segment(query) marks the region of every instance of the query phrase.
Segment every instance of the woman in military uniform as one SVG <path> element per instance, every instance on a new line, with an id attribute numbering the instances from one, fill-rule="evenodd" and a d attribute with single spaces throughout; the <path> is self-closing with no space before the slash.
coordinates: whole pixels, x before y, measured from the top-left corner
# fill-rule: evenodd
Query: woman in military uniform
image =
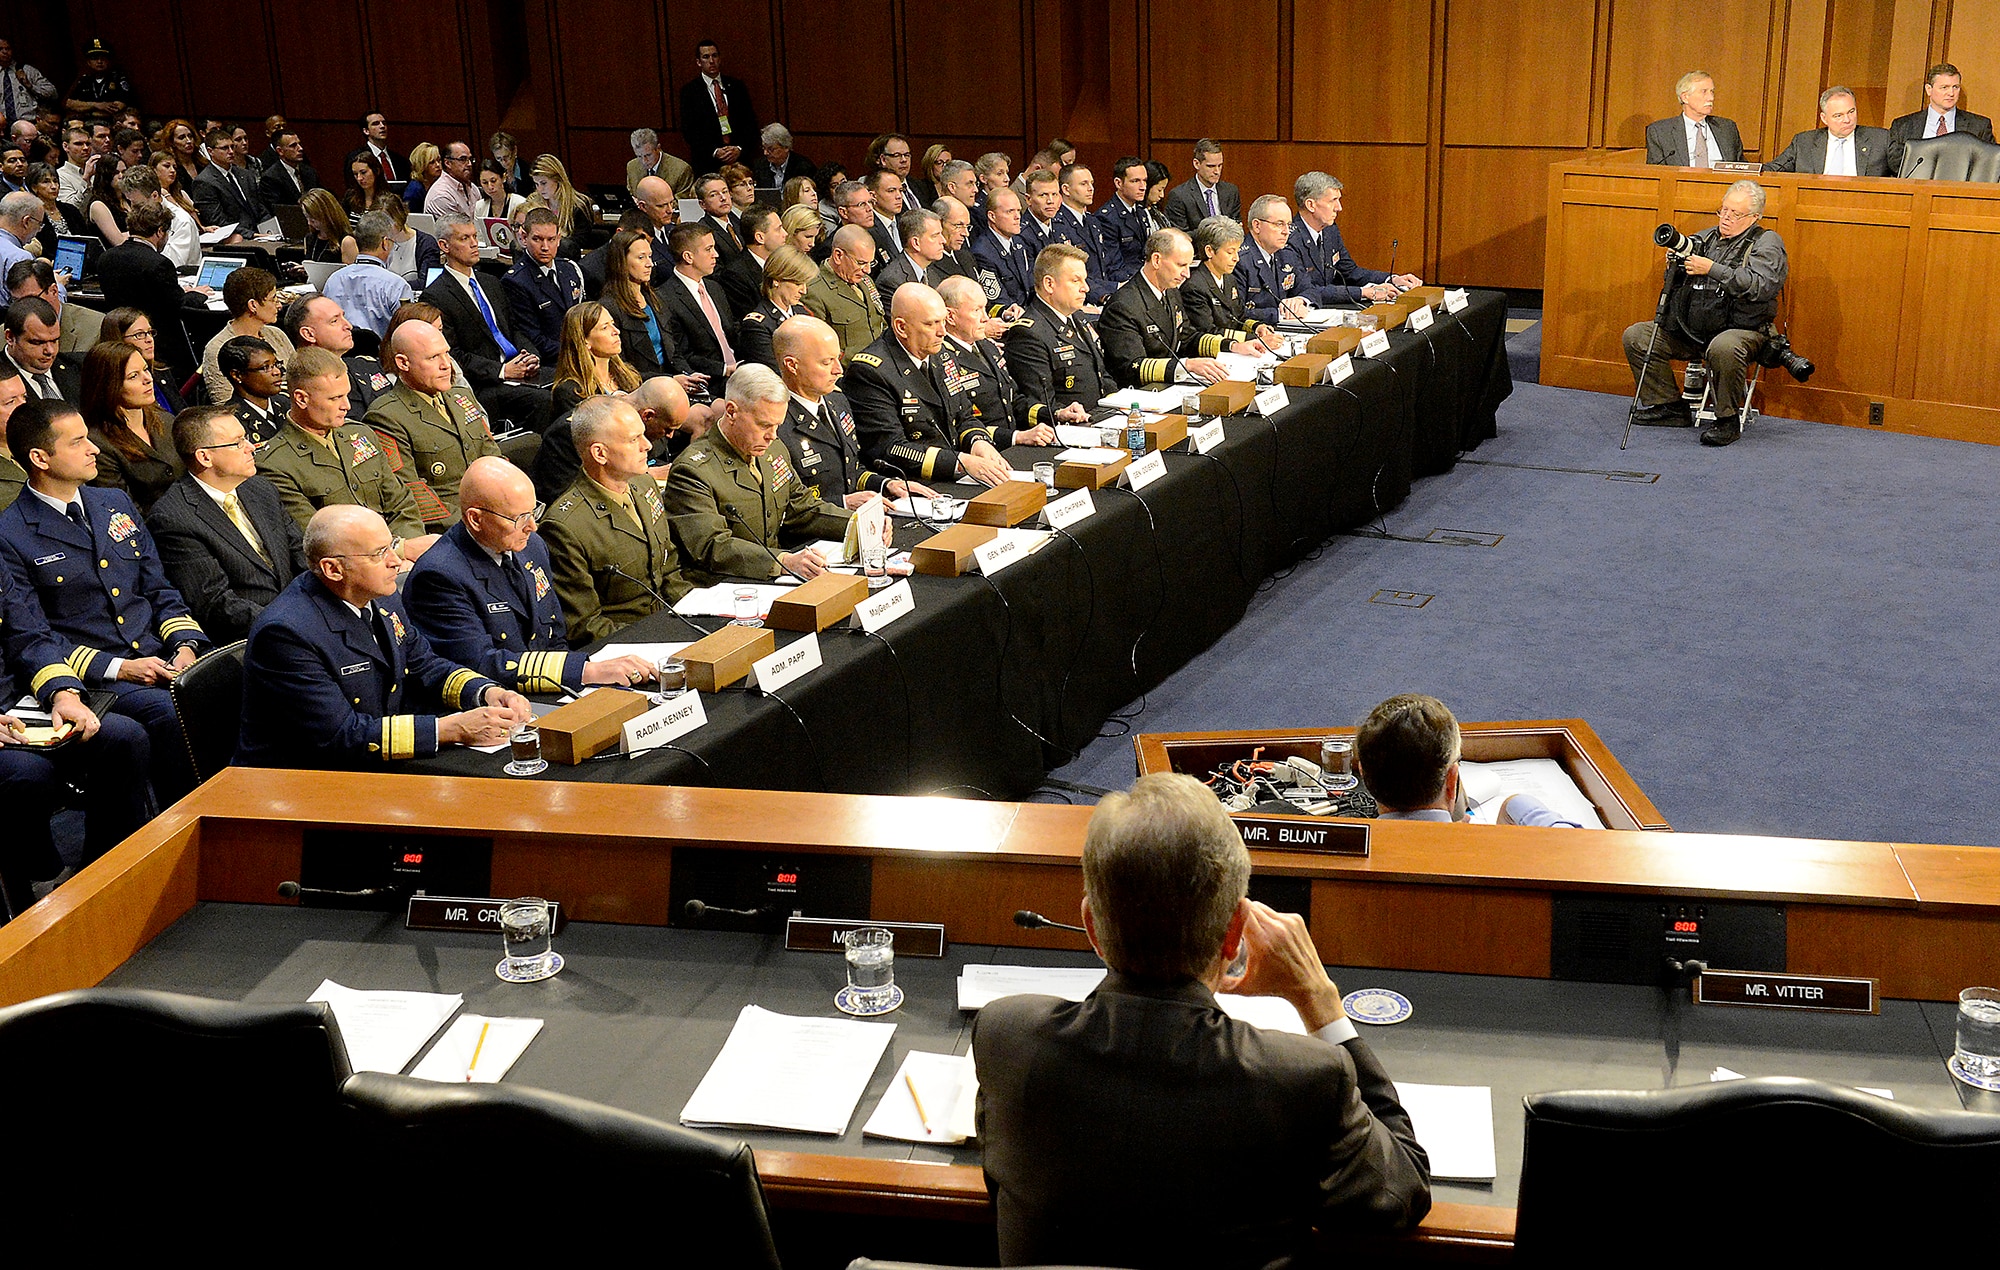
<path id="1" fill-rule="evenodd" d="M 1245 234 L 1240 224 L 1232 218 L 1217 216 L 1205 218 L 1197 225 L 1192 238 L 1197 263 L 1180 289 L 1184 310 L 1199 338 L 1196 355 L 1211 358 L 1224 351 L 1255 355 L 1263 351 L 1257 342 L 1267 340 L 1273 349 L 1281 337 L 1269 326 L 1248 316 L 1243 289 L 1234 274 Z"/>
<path id="2" fill-rule="evenodd" d="M 773 335 L 782 323 L 792 317 L 806 312 L 801 302 L 806 287 L 817 274 L 817 269 L 805 254 L 787 245 L 778 247 L 765 262 L 761 301 L 742 317 L 739 328 L 737 350 L 740 360 L 779 369 L 772 345 Z"/>

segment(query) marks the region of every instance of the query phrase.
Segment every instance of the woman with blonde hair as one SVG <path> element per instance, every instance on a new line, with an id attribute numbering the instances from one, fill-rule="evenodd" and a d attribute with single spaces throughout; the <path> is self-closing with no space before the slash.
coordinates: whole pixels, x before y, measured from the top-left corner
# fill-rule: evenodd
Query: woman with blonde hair
<path id="1" fill-rule="evenodd" d="M 810 256 L 819 240 L 824 226 L 817 206 L 803 203 L 786 207 L 780 219 L 786 234 L 786 245 Z"/>
<path id="2" fill-rule="evenodd" d="M 536 193 L 527 203 L 527 208 L 546 207 L 556 215 L 562 243 L 558 254 L 571 259 L 579 258 L 583 239 L 591 237 L 589 201 L 575 189 L 561 161 L 551 154 L 545 153 L 537 157 L 531 170 Z"/>
<path id="3" fill-rule="evenodd" d="M 554 409 L 558 416 L 568 413 L 589 396 L 628 393 L 642 382 L 640 374 L 624 360 L 619 323 L 602 303 L 586 301 L 572 307 L 565 316 L 553 385 Z"/>
<path id="4" fill-rule="evenodd" d="M 423 210 L 426 191 L 435 183 L 442 173 L 441 153 L 435 143 L 421 142 L 410 152 L 409 161 L 412 178 L 401 195 L 412 210 L 419 212 Z"/>
<path id="5" fill-rule="evenodd" d="M 307 261 L 352 264 L 358 255 L 358 249 L 346 211 L 330 191 L 317 187 L 307 191 L 301 198 L 299 206 L 307 221 L 309 230 L 304 246 L 304 256 Z"/>

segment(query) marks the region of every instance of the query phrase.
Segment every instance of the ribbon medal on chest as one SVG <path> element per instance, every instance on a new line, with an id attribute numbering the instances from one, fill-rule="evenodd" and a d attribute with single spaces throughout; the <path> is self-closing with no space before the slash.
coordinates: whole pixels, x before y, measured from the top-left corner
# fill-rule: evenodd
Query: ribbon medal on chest
<path id="1" fill-rule="evenodd" d="M 123 542 L 137 532 L 137 525 L 124 511 L 117 511 L 112 514 L 107 526 L 107 533 L 113 542 Z"/>

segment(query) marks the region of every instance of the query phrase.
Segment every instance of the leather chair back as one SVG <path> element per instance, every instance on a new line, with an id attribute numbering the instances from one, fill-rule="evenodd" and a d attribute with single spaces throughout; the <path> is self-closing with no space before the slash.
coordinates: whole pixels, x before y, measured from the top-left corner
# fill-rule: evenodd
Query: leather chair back
<path id="1" fill-rule="evenodd" d="M 169 684 L 184 744 L 198 783 L 204 781 L 229 765 L 237 748 L 241 727 L 245 649 L 244 640 L 210 650 Z"/>
<path id="2" fill-rule="evenodd" d="M 752 1151 L 743 1142 L 713 1137 L 577 1098 L 510 1084 L 444 1084 L 379 1073 L 360 1073 L 347 1081 L 343 1093 L 358 1115 L 373 1158 L 396 1161 L 398 1173 L 419 1181 L 420 1205 L 411 1209 L 413 1235 L 434 1226 L 437 1214 L 448 1212 L 463 1229 L 498 1233 L 540 1209 L 543 1185 L 559 1204 L 586 1202 L 592 1212 L 640 1217 L 659 1240 L 656 1252 L 666 1264 L 779 1270 L 779 1260 Z M 590 1244 L 630 1255 L 633 1226 L 621 1222 L 563 1224 L 560 1245 L 567 1256 Z"/>
<path id="3" fill-rule="evenodd" d="M 1796 1078 L 1758 1078 L 1655 1091 L 1557 1092 L 1527 1097 L 1523 1164 L 1518 1199 L 1516 1250 L 1521 1261 L 1573 1264 L 1655 1263 L 1704 1248 L 1746 1265 L 1753 1255 L 1769 1255 L 1773 1264 L 1838 1264 L 1871 1235 L 1892 1237 L 1900 1259 L 1927 1260 L 1954 1241 L 1978 1239 L 1980 1227 L 1971 1215 L 1990 1210 L 2000 1167 L 2000 1116 L 1911 1108 L 1852 1088 Z M 1675 1232 L 1684 1232 L 1688 1247 L 1672 1249 Z"/>
<path id="4" fill-rule="evenodd" d="M 1970 134 L 1960 132 L 1938 137 L 1918 139 L 1906 143 L 1900 176 L 1905 178 L 2000 182 L 2000 146 L 1985 142 Z"/>

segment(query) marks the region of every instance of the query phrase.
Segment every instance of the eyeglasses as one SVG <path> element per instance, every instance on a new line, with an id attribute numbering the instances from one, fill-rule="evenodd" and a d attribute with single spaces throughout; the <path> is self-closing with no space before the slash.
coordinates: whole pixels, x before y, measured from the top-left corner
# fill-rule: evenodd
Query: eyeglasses
<path id="1" fill-rule="evenodd" d="M 1725 207 L 1719 210 L 1717 214 L 1719 220 L 1729 220 L 1754 219 L 1758 215 L 1755 211 L 1739 210 Z"/>
<path id="2" fill-rule="evenodd" d="M 385 563 L 387 557 L 394 549 L 393 541 L 374 551 L 365 553 L 329 553 L 331 558 L 344 559 L 363 559 L 378 564 Z"/>
<path id="3" fill-rule="evenodd" d="M 474 506 L 472 510 L 495 516 L 499 520 L 510 522 L 518 531 L 527 532 L 533 524 L 538 522 L 543 518 L 546 508 L 544 503 L 538 501 L 530 511 L 516 515 L 509 515 L 490 508 Z"/>
<path id="4" fill-rule="evenodd" d="M 196 451 L 202 451 L 220 449 L 230 449 L 255 448 L 255 441 L 246 434 L 230 442 L 214 443 L 195 447 Z"/>

